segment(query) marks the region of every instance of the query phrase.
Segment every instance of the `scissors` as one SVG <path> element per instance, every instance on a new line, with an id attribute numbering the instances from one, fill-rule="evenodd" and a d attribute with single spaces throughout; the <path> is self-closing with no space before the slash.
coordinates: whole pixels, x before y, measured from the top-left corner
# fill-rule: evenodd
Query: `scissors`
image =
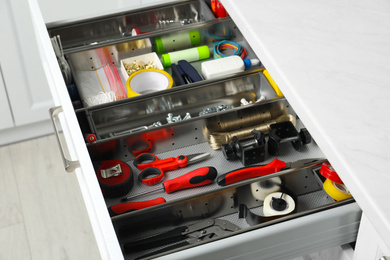
<path id="1" fill-rule="evenodd" d="M 153 185 L 161 181 L 164 176 L 164 172 L 181 168 L 186 166 L 206 159 L 210 157 L 210 153 L 199 153 L 188 155 L 180 155 L 176 157 L 171 157 L 164 159 L 159 159 L 156 155 L 149 153 L 142 153 L 136 157 L 133 163 L 138 169 L 142 170 L 138 177 L 141 182 L 147 185 Z"/>

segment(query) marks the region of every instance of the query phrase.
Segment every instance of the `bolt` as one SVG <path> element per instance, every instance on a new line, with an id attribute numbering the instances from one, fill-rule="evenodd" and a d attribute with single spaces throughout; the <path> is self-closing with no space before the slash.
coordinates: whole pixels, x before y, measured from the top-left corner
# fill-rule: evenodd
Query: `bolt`
<path id="1" fill-rule="evenodd" d="M 190 119 L 191 117 L 191 115 L 188 111 L 183 119 L 184 120 Z"/>
<path id="2" fill-rule="evenodd" d="M 182 121 L 182 119 L 180 115 L 179 115 L 175 117 L 172 117 L 172 122 L 177 122 Z"/>
<path id="3" fill-rule="evenodd" d="M 173 114 L 172 113 L 168 113 L 168 117 L 166 119 L 168 123 L 173 123 L 172 117 L 173 119 Z"/>
<path id="4" fill-rule="evenodd" d="M 162 126 L 162 123 L 160 121 L 156 121 L 158 122 L 154 122 L 151 126 L 150 124 L 149 128 L 154 127 Z"/>

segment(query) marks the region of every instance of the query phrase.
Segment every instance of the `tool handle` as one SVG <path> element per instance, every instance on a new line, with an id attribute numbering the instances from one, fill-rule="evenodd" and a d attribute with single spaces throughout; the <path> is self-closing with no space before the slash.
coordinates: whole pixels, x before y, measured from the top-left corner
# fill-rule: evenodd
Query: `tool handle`
<path id="1" fill-rule="evenodd" d="M 184 155 L 180 155 L 177 157 L 172 157 L 160 160 L 154 154 L 148 153 L 144 153 L 139 155 L 135 158 L 135 159 L 133 163 L 137 168 L 142 170 L 149 167 L 154 167 L 159 168 L 164 171 L 174 170 L 180 167 L 184 167 L 186 166 L 188 161 L 188 157 Z M 145 163 L 145 161 L 150 161 L 152 162 Z"/>
<path id="2" fill-rule="evenodd" d="M 196 187 L 206 185 L 212 183 L 215 179 L 217 175 L 217 170 L 213 167 L 202 167 L 176 178 L 162 182 L 166 193 L 172 193 L 172 192 L 184 189 Z"/>
<path id="3" fill-rule="evenodd" d="M 129 202 L 117 204 L 112 206 L 108 208 L 111 217 L 116 216 L 123 213 L 136 210 L 145 208 L 164 203 L 166 202 L 164 198 L 160 197 L 155 199 L 151 200 L 135 202 Z"/>
<path id="4" fill-rule="evenodd" d="M 182 240 L 186 237 L 182 235 L 182 233 L 187 227 L 183 226 L 185 227 L 178 227 L 174 229 L 164 233 L 144 239 L 132 242 L 125 243 L 123 248 L 124 248 L 125 253 L 134 253 L 134 252 L 146 250 L 173 243 L 182 241 Z"/>
<path id="5" fill-rule="evenodd" d="M 217 182 L 220 186 L 224 186 L 228 185 L 244 180 L 248 179 L 267 175 L 273 173 L 277 172 L 286 167 L 286 163 L 284 161 L 278 160 L 276 157 L 274 160 L 267 164 L 262 166 L 258 166 L 248 167 L 243 168 L 229 172 L 218 177 Z"/>

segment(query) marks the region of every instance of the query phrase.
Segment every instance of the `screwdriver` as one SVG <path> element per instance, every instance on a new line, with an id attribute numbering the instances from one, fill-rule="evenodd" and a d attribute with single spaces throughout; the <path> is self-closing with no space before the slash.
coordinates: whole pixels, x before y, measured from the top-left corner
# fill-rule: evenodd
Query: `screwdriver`
<path id="1" fill-rule="evenodd" d="M 135 196 L 123 198 L 122 202 L 138 197 L 157 192 L 164 191 L 168 194 L 176 191 L 195 187 L 202 186 L 212 183 L 216 179 L 217 175 L 217 170 L 213 167 L 202 167 L 183 175 L 173 179 L 162 182 L 162 188 L 140 194 Z"/>
<path id="2" fill-rule="evenodd" d="M 161 204 L 166 202 L 164 198 L 160 197 L 155 199 L 145 201 L 129 202 L 121 203 L 114 205 L 108 208 L 111 217 L 119 215 L 128 212 L 149 207 L 156 205 Z"/>

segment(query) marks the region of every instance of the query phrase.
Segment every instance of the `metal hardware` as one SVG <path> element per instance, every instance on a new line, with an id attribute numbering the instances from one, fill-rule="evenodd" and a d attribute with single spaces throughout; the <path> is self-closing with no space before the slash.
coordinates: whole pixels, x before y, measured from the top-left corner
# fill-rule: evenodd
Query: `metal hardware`
<path id="1" fill-rule="evenodd" d="M 104 178 L 108 178 L 121 175 L 122 173 L 121 167 L 120 164 L 118 164 L 114 166 L 106 169 L 102 169 L 101 172 L 101 176 Z"/>
<path id="2" fill-rule="evenodd" d="M 191 114 L 188 112 L 187 112 L 183 119 L 184 120 L 191 119 Z"/>
<path id="3" fill-rule="evenodd" d="M 221 105 L 210 107 L 208 107 L 204 109 L 198 114 L 201 116 L 206 114 L 218 112 L 223 111 L 230 109 L 233 109 L 234 107 L 233 105 L 229 105 L 221 104 Z"/>
<path id="4" fill-rule="evenodd" d="M 383 256 L 378 260 L 390 260 L 390 257 L 388 256 Z"/>
<path id="5" fill-rule="evenodd" d="M 182 120 L 182 119 L 180 115 L 174 117 L 172 117 L 172 121 L 175 122 L 183 121 Z"/>
<path id="6" fill-rule="evenodd" d="M 50 108 L 50 112 L 51 118 L 57 138 L 58 143 L 60 147 L 60 150 L 64 165 L 67 172 L 71 172 L 75 171 L 76 168 L 80 167 L 80 162 L 78 161 L 73 161 L 66 158 L 61 140 L 59 135 L 60 135 L 59 131 L 55 122 L 55 117 L 57 117 L 59 113 L 63 112 L 63 110 L 62 106 L 60 106 L 56 107 Z"/>
<path id="7" fill-rule="evenodd" d="M 173 123 L 172 117 L 173 119 L 173 114 L 172 113 L 168 113 L 167 118 L 166 119 L 168 123 Z"/>
<path id="8" fill-rule="evenodd" d="M 151 125 L 147 127 L 149 128 L 162 126 L 162 123 L 159 121 L 155 122 Z"/>

